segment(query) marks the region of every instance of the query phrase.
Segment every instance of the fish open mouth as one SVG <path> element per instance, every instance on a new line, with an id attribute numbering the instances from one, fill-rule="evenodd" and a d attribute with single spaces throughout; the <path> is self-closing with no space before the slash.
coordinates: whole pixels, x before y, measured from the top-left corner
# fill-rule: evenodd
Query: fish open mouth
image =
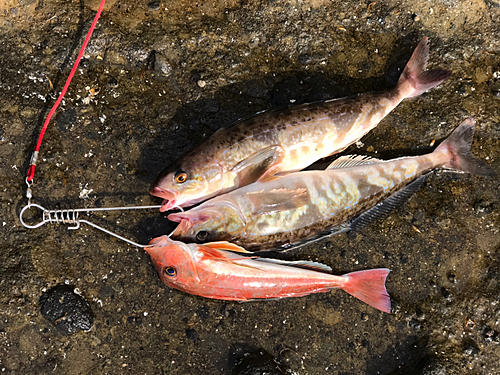
<path id="1" fill-rule="evenodd" d="M 171 235 L 172 238 L 175 238 L 180 237 L 185 235 L 191 227 L 192 225 L 189 220 L 185 215 L 184 213 L 176 213 L 168 215 L 168 219 L 171 221 L 178 222 L 179 224 Z"/>
<path id="2" fill-rule="evenodd" d="M 175 207 L 176 207 L 176 197 L 175 193 L 165 189 L 163 189 L 157 186 L 156 186 L 151 189 L 150 194 L 157 197 L 163 198 L 164 200 L 162 203 L 162 207 L 160 208 L 160 212 L 164 212 L 170 210 Z"/>

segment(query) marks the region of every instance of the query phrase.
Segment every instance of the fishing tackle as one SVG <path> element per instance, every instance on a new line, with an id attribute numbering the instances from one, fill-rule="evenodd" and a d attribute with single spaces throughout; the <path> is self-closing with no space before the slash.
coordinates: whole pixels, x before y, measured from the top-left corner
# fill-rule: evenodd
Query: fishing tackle
<path id="1" fill-rule="evenodd" d="M 21 211 L 19 217 L 21 224 L 28 229 L 36 229 L 48 223 L 53 224 L 60 224 L 73 225 L 68 227 L 68 229 L 73 230 L 79 229 L 82 222 L 130 244 L 141 248 L 145 248 L 152 245 L 147 245 L 139 244 L 87 220 L 79 217 L 80 212 L 81 213 L 127 210 L 150 209 L 159 209 L 161 205 L 143 206 L 117 207 L 101 208 L 89 208 L 69 209 L 49 210 L 38 204 L 30 202 L 30 197 L 28 204 Z M 42 214 L 42 220 L 34 224 L 28 224 L 23 217 L 26 211 L 33 208 L 40 210 Z M 28 186 L 28 191 L 30 192 L 29 184 Z"/>

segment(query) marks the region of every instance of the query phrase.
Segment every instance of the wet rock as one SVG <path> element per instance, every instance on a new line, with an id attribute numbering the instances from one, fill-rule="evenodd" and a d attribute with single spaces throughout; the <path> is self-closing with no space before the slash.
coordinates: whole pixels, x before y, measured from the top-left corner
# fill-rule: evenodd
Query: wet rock
<path id="1" fill-rule="evenodd" d="M 445 299 L 450 299 L 451 295 L 451 294 L 446 288 L 442 287 L 441 288 L 440 290 L 442 295 Z"/>
<path id="2" fill-rule="evenodd" d="M 57 328 L 58 332 L 66 336 L 71 335 L 80 331 L 89 331 L 93 325 L 94 315 L 89 304 L 85 298 L 75 292 L 74 287 L 67 285 L 57 285 L 46 292 L 40 297 L 41 314 Z"/>
<path id="3" fill-rule="evenodd" d="M 77 118 L 76 110 L 72 108 L 69 108 L 61 113 L 57 118 L 56 122 L 59 129 L 60 130 L 64 132 L 70 130 L 76 122 Z"/>
<path id="4" fill-rule="evenodd" d="M 172 63 L 169 60 L 163 53 L 157 53 L 155 62 L 154 67 L 155 72 L 161 74 L 159 75 L 168 76 L 172 73 L 173 69 Z"/>
<path id="5" fill-rule="evenodd" d="M 408 323 L 411 328 L 415 330 L 419 330 L 421 329 L 421 325 L 419 321 L 417 319 L 413 319 Z"/>
<path id="6" fill-rule="evenodd" d="M 485 325 L 481 331 L 481 335 L 484 339 L 486 342 L 490 342 L 494 341 L 498 342 L 499 340 L 499 333 L 490 327 Z"/>
<path id="7" fill-rule="evenodd" d="M 486 214 L 490 214 L 493 210 L 493 204 L 491 201 L 482 199 L 473 204 L 474 211 L 479 214 L 483 213 Z"/>
<path id="8" fill-rule="evenodd" d="M 334 266 L 335 275 L 363 268 L 384 267 L 392 269 L 387 285 L 396 314 L 382 314 L 340 291 L 300 298 L 244 304 L 204 300 L 171 290 L 160 282 L 145 252 L 122 246 L 97 230 L 71 231 L 49 225 L 34 231 L 20 230 L 16 217 L 22 200 L 28 154 L 56 93 L 60 91 L 90 23 L 99 0 L 80 2 L 21 0 L 1 4 L 0 100 L 0 156 L 2 252 L 0 266 L 2 363 L 5 373 L 130 373 L 227 374 L 261 346 L 245 347 L 229 361 L 227 348 L 236 343 L 263 345 L 276 358 L 283 373 L 430 375 L 498 373 L 500 268 L 498 226 L 498 181 L 460 174 L 432 176 L 404 209 L 394 212 L 386 222 L 374 223 L 355 234 L 334 236 L 287 254 L 288 260 L 312 259 Z M 79 183 L 97 193 L 83 206 L 111 206 L 160 204 L 160 198 L 148 198 L 148 191 L 160 170 L 213 134 L 219 127 L 262 110 L 388 88 L 395 84 L 411 52 L 421 38 L 429 35 L 431 48 L 429 67 L 454 70 L 452 79 L 417 98 L 402 103 L 362 140 L 371 156 L 385 158 L 422 153 L 432 139 L 441 140 L 466 116 L 480 114 L 472 151 L 499 171 L 500 39 L 498 35 L 499 0 L 474 2 L 462 0 L 397 2 L 272 1 L 268 2 L 210 1 L 201 2 L 148 0 L 144 3 L 109 0 L 80 67 L 42 145 L 34 192 L 38 202 L 54 208 L 79 207 Z M 48 282 L 55 286 L 61 279 L 78 280 L 78 286 L 104 301 L 91 334 L 80 334 L 75 340 L 54 340 L 51 325 L 36 327 L 39 306 L 31 299 Z M 174 229 L 164 214 L 138 213 L 96 217 L 104 226 L 145 243 Z M 463 339 L 473 339 L 482 352 L 471 357 L 462 348 Z M 88 105 L 81 103 L 90 91 L 86 87 L 102 89 Z M 354 145 L 344 153 L 366 153 Z M 451 300 L 442 297 L 441 286 L 451 293 Z M 419 229 L 394 224 L 408 221 Z M 154 49 L 157 61 L 146 59 Z"/>
<path id="9" fill-rule="evenodd" d="M 395 86 L 406 64 L 406 60 L 401 60 L 391 66 L 385 75 L 385 77 L 386 81 Z"/>
<path id="10" fill-rule="evenodd" d="M 457 282 L 456 277 L 456 275 L 455 274 L 450 272 L 450 273 L 447 274 L 447 278 L 450 283 L 455 284 Z"/>
<path id="11" fill-rule="evenodd" d="M 463 343 L 462 347 L 463 351 L 466 356 L 476 356 L 479 352 L 480 351 L 476 343 L 472 340 L 467 340 Z"/>
<path id="12" fill-rule="evenodd" d="M 158 10 L 160 8 L 161 0 L 153 0 L 148 3 L 148 8 L 152 10 Z"/>
<path id="13" fill-rule="evenodd" d="M 312 59 L 312 57 L 310 55 L 306 54 L 302 54 L 298 56 L 298 61 L 303 65 L 305 65 L 309 63 Z"/>
<path id="14" fill-rule="evenodd" d="M 246 353 L 245 357 L 234 367 L 231 373 L 233 375 L 283 375 L 283 369 L 280 370 L 277 363 L 272 355 L 263 350 L 259 350 L 251 353 Z"/>
<path id="15" fill-rule="evenodd" d="M 195 329 L 188 328 L 190 329 L 186 329 L 186 335 L 189 340 L 195 341 L 199 338 L 198 334 Z"/>
<path id="16" fill-rule="evenodd" d="M 116 87 L 118 84 L 118 82 L 116 78 L 112 77 L 110 77 L 108 81 L 108 85 L 112 87 Z"/>
<path id="17" fill-rule="evenodd" d="M 131 316 L 127 318 L 127 323 L 131 324 L 135 324 L 139 325 L 142 324 L 142 317 L 138 316 Z"/>
<path id="18" fill-rule="evenodd" d="M 206 319 L 210 317 L 210 312 L 208 306 L 204 305 L 202 306 L 201 306 L 197 309 L 196 314 L 201 318 Z"/>

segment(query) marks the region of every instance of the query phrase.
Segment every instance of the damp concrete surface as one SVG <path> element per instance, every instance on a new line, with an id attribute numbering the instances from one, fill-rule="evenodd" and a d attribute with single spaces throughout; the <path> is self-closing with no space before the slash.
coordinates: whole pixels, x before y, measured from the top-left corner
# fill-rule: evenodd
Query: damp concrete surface
<path id="1" fill-rule="evenodd" d="M 331 266 L 336 274 L 378 267 L 390 268 L 387 287 L 392 303 L 392 314 L 381 313 L 339 290 L 305 297 L 245 303 L 232 303 L 201 298 L 170 289 L 160 281 L 146 252 L 83 224 L 79 230 L 68 230 L 64 224 L 25 230 L 17 216 L 26 203 L 24 181 L 30 155 L 44 119 L 62 87 L 98 6 L 98 1 L 0 0 L 0 373 L 11 374 L 500 374 L 500 283 L 499 180 L 454 173 L 434 173 L 406 205 L 360 231 L 334 236 L 282 255 L 284 259 L 317 261 Z M 423 36 L 429 37 L 431 50 L 429 65 L 454 71 L 449 81 L 419 97 L 403 102 L 360 142 L 344 151 L 385 158 L 429 152 L 431 144 L 444 138 L 469 115 L 478 119 L 472 152 L 500 173 L 500 4 L 498 0 L 438 0 L 368 1 L 306 0 L 247 1 L 233 0 L 123 1 L 109 0 L 68 92 L 45 135 L 32 188 L 35 202 L 52 209 L 160 204 L 147 193 L 160 170 L 203 141 L 221 127 L 262 110 L 392 88 L 411 53 Z M 94 316 L 91 329 L 65 335 L 42 315 L 42 295 L 60 284 L 67 284 L 88 302 Z M 173 229 L 164 214 L 153 210 L 81 216 L 142 244 Z"/>

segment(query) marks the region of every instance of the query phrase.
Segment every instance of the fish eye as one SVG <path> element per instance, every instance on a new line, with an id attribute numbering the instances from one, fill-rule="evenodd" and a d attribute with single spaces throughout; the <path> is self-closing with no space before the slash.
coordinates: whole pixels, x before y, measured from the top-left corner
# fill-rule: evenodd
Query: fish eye
<path id="1" fill-rule="evenodd" d="M 170 266 L 166 266 L 164 270 L 164 274 L 170 277 L 176 276 L 176 272 L 175 268 L 174 268 Z"/>
<path id="2" fill-rule="evenodd" d="M 205 242 L 205 241 L 209 240 L 210 236 L 210 235 L 207 231 L 201 230 L 203 231 L 199 231 L 196 235 L 196 239 L 201 242 Z"/>
<path id="3" fill-rule="evenodd" d="M 174 178 L 177 183 L 184 183 L 187 179 L 187 174 L 185 173 L 186 172 L 180 171 L 176 173 Z"/>

